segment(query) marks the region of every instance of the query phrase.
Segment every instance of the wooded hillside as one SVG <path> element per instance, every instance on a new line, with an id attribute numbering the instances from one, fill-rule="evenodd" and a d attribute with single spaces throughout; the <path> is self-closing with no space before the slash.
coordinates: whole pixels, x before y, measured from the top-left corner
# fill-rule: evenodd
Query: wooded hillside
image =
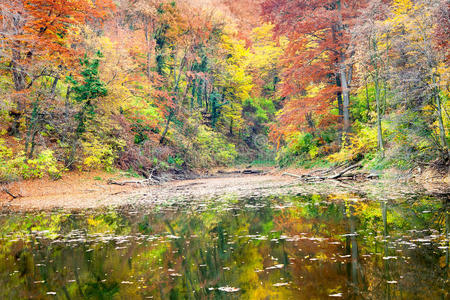
<path id="1" fill-rule="evenodd" d="M 112 169 L 118 168 L 145 176 L 165 170 L 183 170 L 241 163 L 313 166 L 360 161 L 368 169 L 382 169 L 392 167 L 403 169 L 431 165 L 448 171 L 449 161 L 449 10 L 450 2 L 446 0 L 296 0 L 234 1 L 166 0 L 0 0 L 0 182 L 48 176 L 59 178 L 68 170 Z"/>

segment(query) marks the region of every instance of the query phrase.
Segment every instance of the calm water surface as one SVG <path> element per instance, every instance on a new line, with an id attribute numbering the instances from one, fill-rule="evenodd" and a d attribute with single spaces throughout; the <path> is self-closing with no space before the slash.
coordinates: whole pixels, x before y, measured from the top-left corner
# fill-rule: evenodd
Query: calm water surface
<path id="1" fill-rule="evenodd" d="M 449 220 L 448 205 L 444 201 L 421 197 L 411 200 L 400 199 L 394 202 L 365 201 L 354 195 L 326 196 L 310 195 L 243 199 L 239 200 L 231 197 L 192 203 L 180 200 L 157 208 L 132 207 L 99 211 L 27 213 L 20 214 L 0 213 L 0 299 L 280 299 L 449 299 Z"/>

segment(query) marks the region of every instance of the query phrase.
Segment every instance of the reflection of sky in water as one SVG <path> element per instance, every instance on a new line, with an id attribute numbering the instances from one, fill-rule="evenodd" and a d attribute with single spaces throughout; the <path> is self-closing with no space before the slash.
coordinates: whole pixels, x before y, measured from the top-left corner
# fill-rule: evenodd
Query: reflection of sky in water
<path id="1" fill-rule="evenodd" d="M 174 204 L 148 210 L 135 208 L 92 212 L 62 213 L 6 214 L 0 216 L 0 299 L 45 298 L 76 299 L 80 298 L 99 299 L 185 298 L 198 299 L 292 299 L 331 298 L 406 299 L 416 298 L 431 299 L 448 297 L 448 242 L 445 238 L 449 217 L 442 202 L 429 199 L 420 199 L 395 203 L 355 201 L 355 195 L 326 197 L 314 196 L 236 200 L 231 197 L 205 202 Z"/>

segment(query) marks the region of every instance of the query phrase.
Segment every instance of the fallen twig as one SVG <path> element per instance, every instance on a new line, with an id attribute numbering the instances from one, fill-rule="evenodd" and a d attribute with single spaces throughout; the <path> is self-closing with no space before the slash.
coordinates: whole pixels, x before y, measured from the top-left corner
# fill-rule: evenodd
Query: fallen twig
<path id="1" fill-rule="evenodd" d="M 344 169 L 335 175 L 333 176 L 328 177 L 327 179 L 336 179 L 340 177 L 346 173 L 347 172 L 356 168 L 360 167 L 362 165 L 359 163 L 352 165 Z"/>

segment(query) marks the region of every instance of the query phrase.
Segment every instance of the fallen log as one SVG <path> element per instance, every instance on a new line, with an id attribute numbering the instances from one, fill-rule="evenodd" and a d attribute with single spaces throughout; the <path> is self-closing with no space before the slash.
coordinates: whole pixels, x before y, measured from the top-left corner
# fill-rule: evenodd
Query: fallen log
<path id="1" fill-rule="evenodd" d="M 350 164 L 348 163 L 342 163 L 338 164 L 333 167 L 326 169 L 321 169 L 310 172 L 311 173 L 307 174 L 312 176 L 314 173 L 314 176 L 324 176 L 342 167 L 345 167 Z"/>
<path id="2" fill-rule="evenodd" d="M 263 174 L 264 172 L 263 170 L 245 169 L 244 170 L 226 171 L 221 170 L 217 171 L 217 174 L 227 175 L 236 174 Z"/>
<path id="3" fill-rule="evenodd" d="M 361 163 L 356 163 L 358 164 L 355 164 L 345 168 L 337 173 L 331 176 L 322 176 L 314 175 L 313 177 L 314 171 L 308 174 L 298 175 L 290 173 L 283 173 L 282 176 L 289 176 L 297 178 L 304 181 L 313 181 L 311 182 L 318 181 L 330 180 L 345 179 L 353 179 L 357 176 L 354 174 L 347 174 L 346 176 L 346 173 L 357 168 L 361 167 Z M 329 171 L 322 171 L 317 174 L 325 174 L 330 173 Z M 335 170 L 338 168 L 334 167 L 329 170 Z"/>
<path id="4" fill-rule="evenodd" d="M 229 175 L 232 174 L 240 174 L 241 172 L 240 170 L 232 171 L 226 171 L 220 170 L 216 172 L 219 174 Z"/>
<path id="5" fill-rule="evenodd" d="M 161 181 L 156 179 L 156 180 L 152 178 L 147 178 L 149 179 L 137 180 L 128 180 L 122 181 L 108 180 L 108 184 L 113 185 L 117 185 L 124 186 L 128 184 L 145 185 L 149 185 L 161 183 L 159 182 Z"/>
<path id="6" fill-rule="evenodd" d="M 367 175 L 367 178 L 372 179 L 378 178 L 381 176 L 379 174 L 371 173 Z"/>
<path id="7" fill-rule="evenodd" d="M 261 174 L 265 171 L 261 170 L 257 170 L 248 169 L 244 170 L 240 173 L 245 174 Z"/>
<path id="8" fill-rule="evenodd" d="M 335 175 L 333 176 L 328 177 L 327 179 L 336 179 L 340 177 L 346 173 L 347 172 L 356 168 L 361 167 L 361 164 L 359 163 L 352 165 L 344 169 Z"/>
<path id="9" fill-rule="evenodd" d="M 9 191 L 6 187 L 3 187 L 2 190 L 4 192 L 10 196 L 14 199 L 21 197 L 21 195 L 19 194 L 15 195 Z"/>

